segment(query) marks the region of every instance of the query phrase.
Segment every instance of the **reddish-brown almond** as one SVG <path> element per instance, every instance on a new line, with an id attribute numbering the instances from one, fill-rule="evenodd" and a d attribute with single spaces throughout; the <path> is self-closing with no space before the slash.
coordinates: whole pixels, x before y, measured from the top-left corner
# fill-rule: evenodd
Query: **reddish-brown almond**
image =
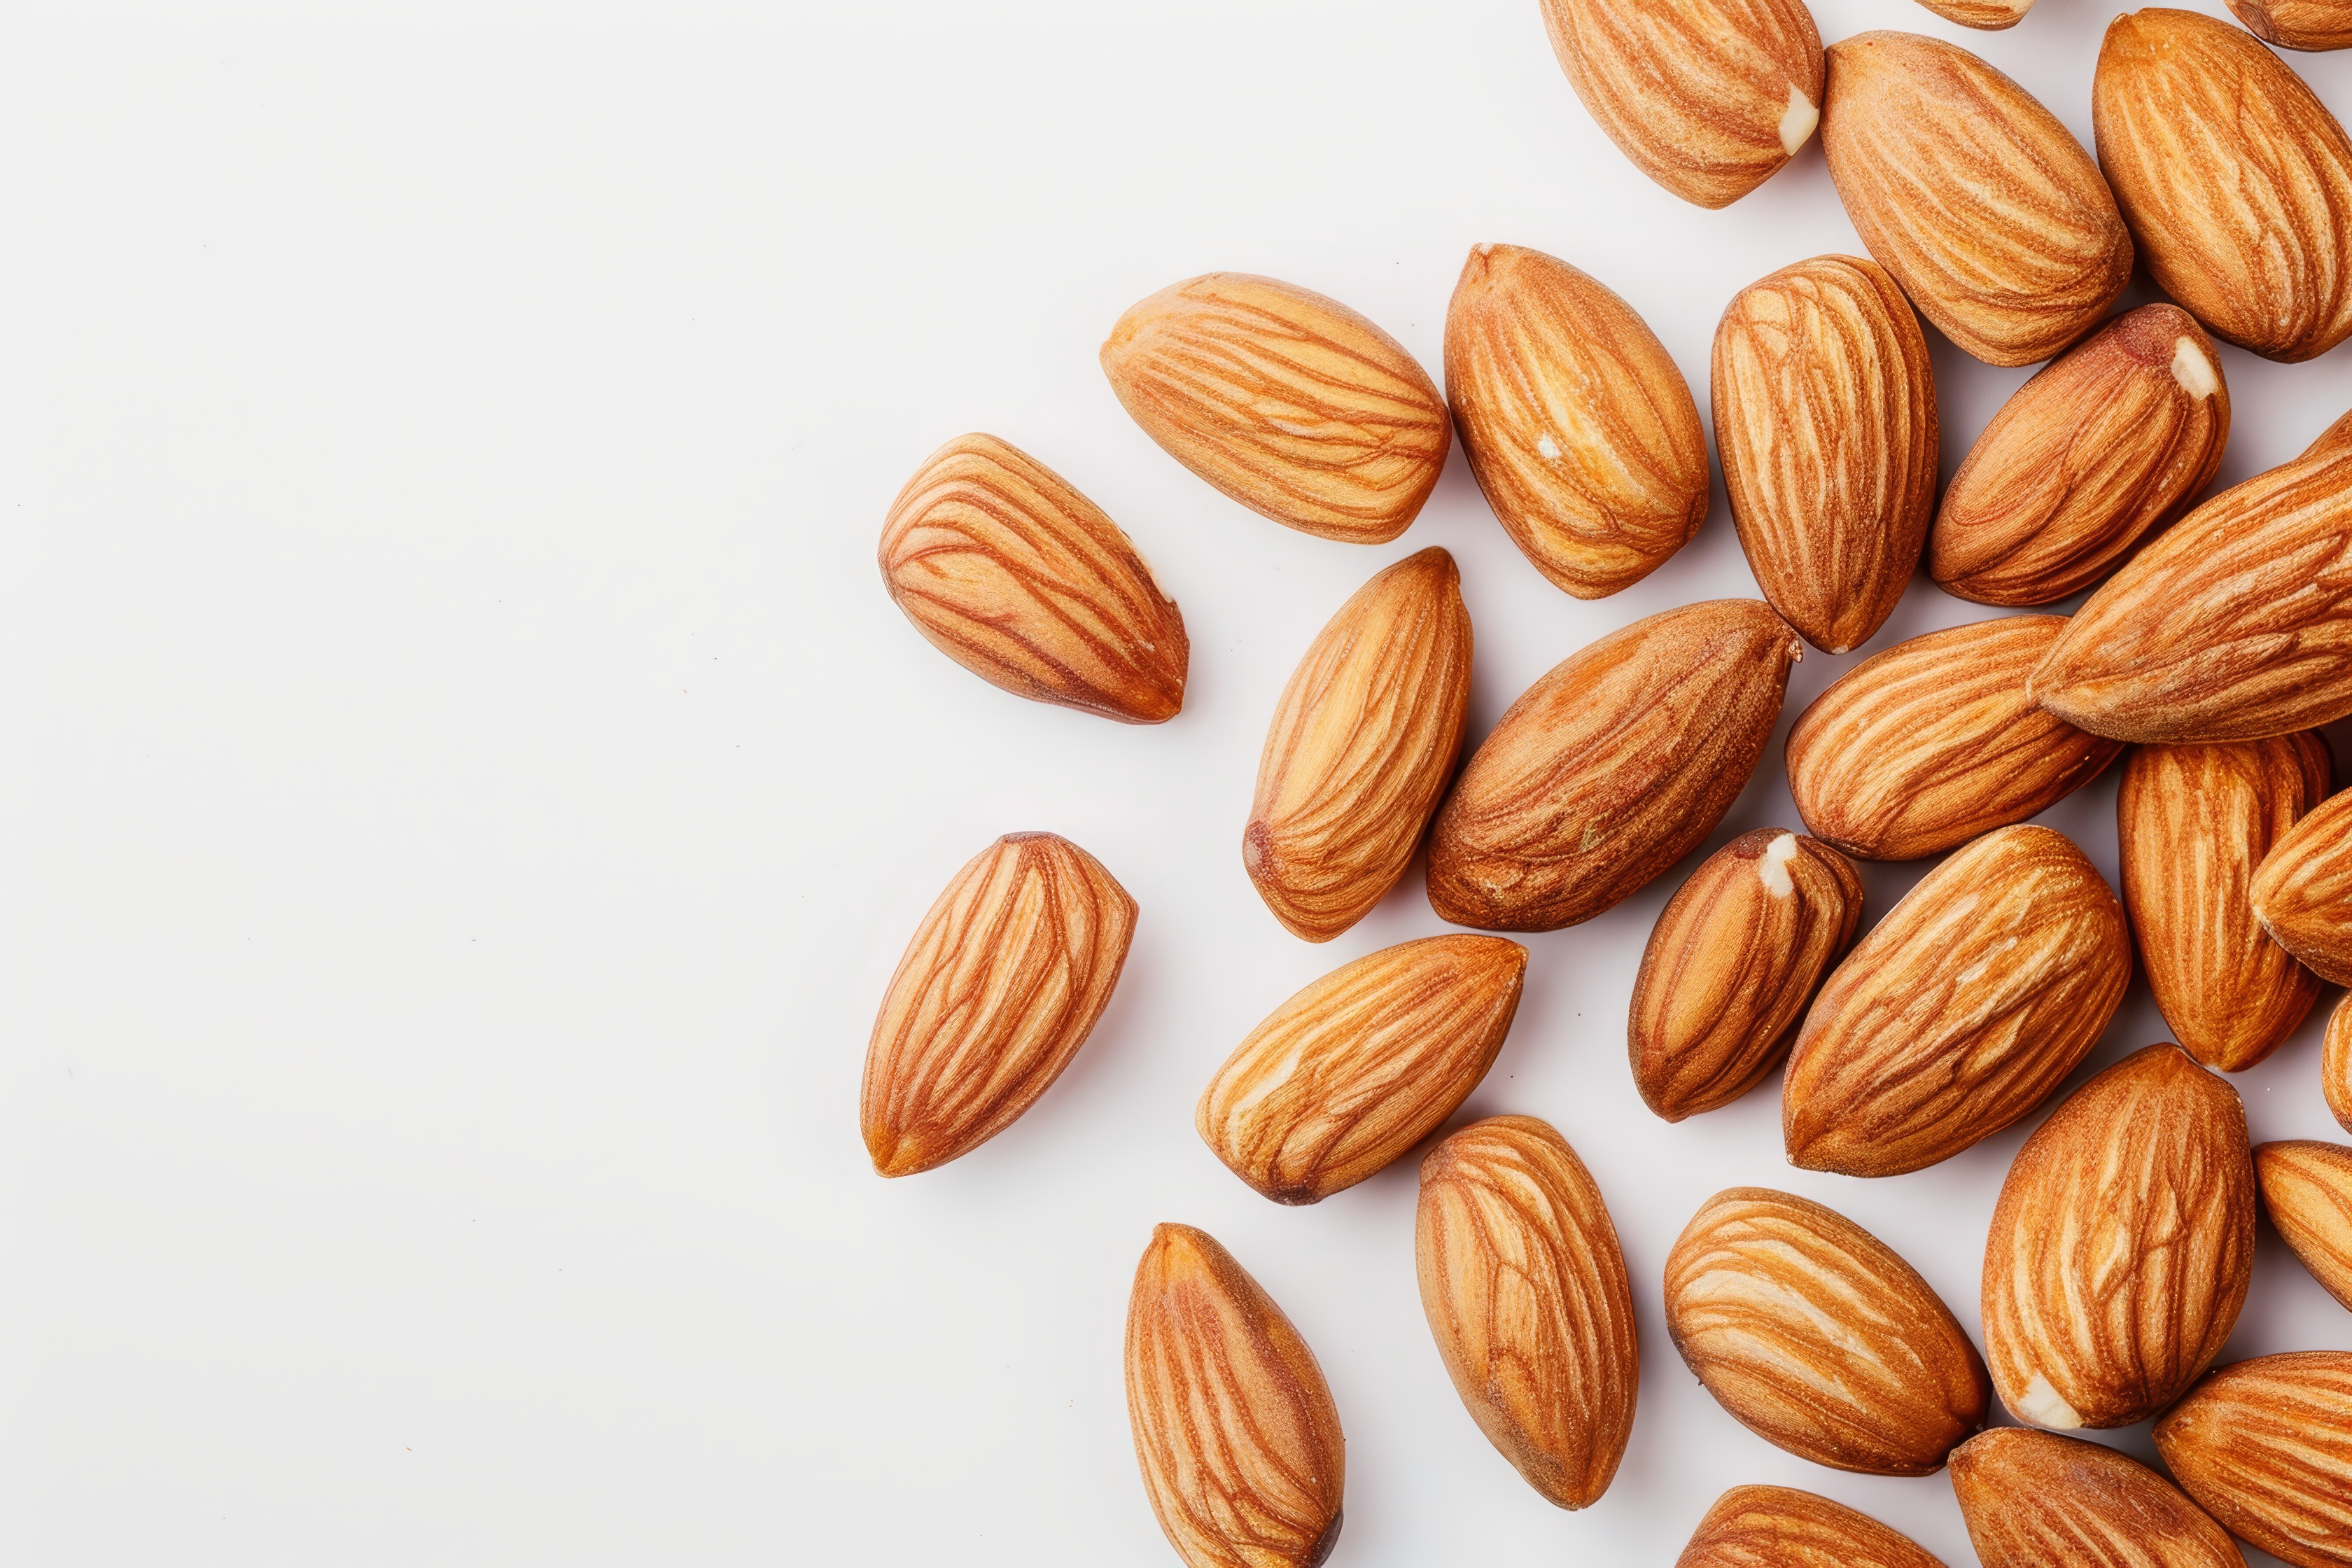
<path id="1" fill-rule="evenodd" d="M 2323 1142 L 2297 1140 L 2268 1142 L 2254 1149 L 2253 1159 L 2264 1206 L 2280 1236 L 2305 1268 L 2341 1303 L 2352 1309 L 2352 1148 Z"/>
<path id="2" fill-rule="evenodd" d="M 2279 837 L 2258 865 L 2248 889 L 2253 911 L 2269 935 L 2318 976 L 2336 984 L 2352 984 L 2352 790 L 2321 802 Z"/>
<path id="3" fill-rule="evenodd" d="M 2003 30 L 2014 26 L 2032 7 L 2034 0 L 1919 0 L 1926 8 L 1947 20 L 1979 30 L 1991 31 Z"/>
<path id="4" fill-rule="evenodd" d="M 1138 906 L 1099 861 L 1074 844 L 1048 832 L 1005 835 L 963 868 L 927 913 L 893 976 L 872 1032 L 863 1081 L 860 1123 L 877 1172 L 893 1177 L 929 1170 L 968 1152 L 1009 1126 L 1055 1080 L 1086 1040 L 1116 985 L 1132 934 Z"/>
<path id="5" fill-rule="evenodd" d="M 1952 1454 L 1948 1473 L 1981 1568 L 2243 1568 L 2243 1560 L 2224 1529 L 2159 1474 L 2102 1445 L 2024 1428 L 1990 1429 L 1963 1445 Z"/>
<path id="6" fill-rule="evenodd" d="M 2340 0 L 2227 0 L 2231 11 L 2249 30 L 2274 47 L 2305 51 L 2323 51 L 2352 47 L 2352 6 Z"/>
<path id="7" fill-rule="evenodd" d="M 1786 1057 L 1806 1006 L 1830 969 L 1850 946 L 1864 908 L 1864 889 L 1856 871 L 1842 855 L 1818 841 L 1780 829 L 1759 829 L 1737 838 L 1707 858 L 1668 902 L 1649 939 L 1633 992 L 1628 1031 L 1629 1055 L 1635 1085 L 1649 1108 L 1670 1123 L 1727 1104 L 1747 1093 Z"/>
<path id="8" fill-rule="evenodd" d="M 2211 1373 L 2155 1426 L 2156 1447 L 2182 1487 L 2213 1517 L 2244 1541 L 2299 1568 L 2344 1568 L 2352 1563 L 2352 1352 L 2313 1352 L 2266 1356 L 2240 1362 Z"/>
<path id="9" fill-rule="evenodd" d="M 1316 1568 L 1327 1560 L 1340 1531 L 1346 1449 L 1336 1409 L 1313 1353 L 1273 1300 L 1217 1240 L 1187 1225 L 1160 1224 L 1137 1268 L 1128 1312 L 1125 1350 L 1126 1385 L 1132 1436 L 1146 1490 L 1166 1537 L 1188 1568 Z"/>
<path id="10" fill-rule="evenodd" d="M 1769 1486 L 1738 1486 L 1725 1492 L 1708 1510 L 1678 1559 L 1675 1568 L 1944 1568 L 1940 1562 L 1907 1538 L 1865 1515 L 1809 1491 Z"/>
<path id="11" fill-rule="evenodd" d="M 1454 1384 L 1482 1431 L 1537 1491 L 1563 1509 L 1587 1507 L 1606 1490 L 1626 1446 L 1635 1409 L 1638 1360 L 1633 1303 L 1616 1234 L 1598 1189 L 1582 1163 L 1552 1127 L 1531 1117 L 1499 1117 L 1475 1122 L 1445 1138 L 1423 1163 L 1415 1232 L 1419 1288 L 1431 1331 Z"/>
<path id="12" fill-rule="evenodd" d="M 2352 995 L 2340 1001 L 2331 1014 L 2324 1037 L 2322 1067 L 2323 1093 L 2333 1117 L 2348 1132 L 2352 1132 Z"/>

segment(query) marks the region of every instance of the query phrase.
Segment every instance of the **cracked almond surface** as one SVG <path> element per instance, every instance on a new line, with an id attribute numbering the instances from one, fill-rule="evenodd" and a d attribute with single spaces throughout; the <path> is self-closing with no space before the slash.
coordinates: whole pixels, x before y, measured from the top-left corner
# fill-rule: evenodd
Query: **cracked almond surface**
<path id="1" fill-rule="evenodd" d="M 2244 1560 L 2224 1529 L 2160 1474 L 2105 1446 L 2025 1428 L 1991 1429 L 1962 1445 L 1951 1457 L 1949 1476 L 1981 1568 L 2243 1568 Z"/>
<path id="2" fill-rule="evenodd" d="M 2153 1433 L 2158 1451 L 2188 1493 L 2236 1536 L 2298 1568 L 2342 1568 L 2352 1563 L 2352 1352 L 2326 1351 L 2269 1355 L 2234 1363 L 2210 1373 L 2158 1423 Z"/>

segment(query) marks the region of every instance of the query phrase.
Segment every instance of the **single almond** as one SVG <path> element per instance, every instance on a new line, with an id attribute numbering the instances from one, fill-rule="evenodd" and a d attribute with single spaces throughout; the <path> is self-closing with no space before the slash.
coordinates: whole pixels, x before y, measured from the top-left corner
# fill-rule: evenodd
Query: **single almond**
<path id="1" fill-rule="evenodd" d="M 1125 1374 L 1131 1432 L 1145 1488 L 1164 1534 L 1189 1568 L 1316 1568 L 1327 1560 L 1340 1532 L 1345 1465 L 1345 1442 L 1328 1385 L 1310 1350 L 1275 1301 L 1217 1240 L 1189 1225 L 1158 1225 L 1135 1273 L 1126 1326 Z"/>
<path id="2" fill-rule="evenodd" d="M 929 457 L 896 498 L 884 526 L 878 553 L 884 581 L 895 603 L 929 641 L 970 670 L 1017 695 L 1136 723 L 1160 723 L 1181 708 L 1190 648 L 1181 614 L 1124 532 L 1094 504 L 1045 466 L 995 437 L 973 433 L 950 441 Z"/>
<path id="3" fill-rule="evenodd" d="M 1819 841 L 1780 829 L 1761 829 L 1741 836 L 1709 857 L 1669 900 L 1651 935 L 1633 987 L 1628 1030 L 1630 1061 L 1636 1088 L 1652 1110 L 1671 1122 L 1728 1104 L 1744 1095 L 1784 1059 L 1810 999 L 1854 937 L 1865 901 L 1859 876 L 1844 858 Z"/>
<path id="4" fill-rule="evenodd" d="M 2332 1012 L 2324 1036 L 2322 1074 L 2324 1098 L 2334 1118 L 2348 1132 L 2352 1132 L 2352 994 L 2338 1002 Z"/>
<path id="5" fill-rule="evenodd" d="M 2242 1568 L 2244 1561 L 2222 1527 L 2159 1474 L 2115 1450 L 2094 1443 L 2024 1428 L 2000 1426 L 1972 1438 L 1951 1455 L 1949 1477 L 1981 1568 Z"/>
<path id="6" fill-rule="evenodd" d="M 1677 1561 L 1675 1568 L 1944 1568 L 1944 1564 L 1911 1540 L 1863 1513 L 1806 1490 L 1771 1486 L 1738 1486 L 1725 1492 L 1707 1511 Z"/>
<path id="7" fill-rule="evenodd" d="M 2263 1143 L 2252 1152 L 2264 1207 L 2282 1238 L 2307 1269 L 2339 1302 L 2352 1309 L 2352 1147 L 2315 1141 L 2294 1140 Z"/>
<path id="8" fill-rule="evenodd" d="M 1782 268 L 1735 295 L 1718 325 L 1711 355 L 1714 424 L 1727 492 L 1743 550 L 1766 599 L 1810 642 L 1830 653 L 1843 653 L 1870 639 L 1892 611 L 1917 566 L 1934 506 L 1939 448 L 1936 394 L 1926 341 L 1909 303 L 1886 270 L 1867 259 L 1825 255 Z"/>
<path id="9" fill-rule="evenodd" d="M 1820 1204 L 1767 1188 L 1734 1188 L 1708 1199 L 1678 1237 L 1665 1264 L 1664 1294 L 1668 1330 L 1689 1368 L 1730 1415 L 1765 1439 L 1806 1459 L 1839 1469 L 1886 1475 L 1928 1475 L 1942 1466 L 1948 1452 L 1981 1425 L 1990 1400 L 1984 1367 L 1953 1315 L 1911 1267 L 1863 1228 Z"/>
<path id="10" fill-rule="evenodd" d="M 1629 304 L 1596 279 L 1556 258 L 1516 246 L 1483 244 L 1471 249 L 1448 308 L 1444 341 L 1445 387 L 1474 476 L 1495 515 L 1528 561 L 1553 584 L 1581 599 L 1606 597 L 1646 575 L 1684 546 L 1705 521 L 1710 492 L 1705 434 L 1687 382 L 1655 335 Z"/>
<path id="11" fill-rule="evenodd" d="M 1269 278 L 1217 272 L 1175 284 L 1139 302 L 1119 318 L 1098 357 L 1116 395 L 1136 423 L 1184 467 L 1248 509 L 1302 531 L 1348 542 L 1381 543 L 1401 534 L 1417 515 L 1443 469 L 1451 435 L 1445 404 L 1425 372 L 1393 338 L 1355 310 L 1320 294 Z"/>
<path id="12" fill-rule="evenodd" d="M 2253 912 L 2268 934 L 2305 966 L 2333 984 L 2352 984 L 2352 790 L 2326 798 L 2278 837 L 2256 868 L 2248 890 Z"/>
<path id="13" fill-rule="evenodd" d="M 1926 8 L 1947 20 L 1979 30 L 1990 31 L 2005 30 L 2017 25 L 2032 7 L 2034 0 L 1919 0 Z"/>
<path id="14" fill-rule="evenodd" d="M 1500 930 L 1548 931 L 1590 920 L 1639 889 L 1703 842 L 1749 781 L 1776 721 L 1790 667 L 1803 645 L 1761 601 L 1721 599 L 1649 616 L 1596 642 L 1555 667 L 1518 698 L 1481 743 L 1443 804 L 1431 834 L 1427 877 L 1432 908 L 1451 923 Z"/>
<path id="15" fill-rule="evenodd" d="M 2325 51 L 2352 47 L 2352 6 L 2342 0 L 2227 0 L 2231 10 L 2250 31 L 2274 47 L 2303 51 Z"/>
<path id="16" fill-rule="evenodd" d="M 1433 1338 L 1456 1390 L 1481 1430 L 1538 1493 L 1563 1509 L 1588 1507 L 1606 1490 L 1625 1448 L 1634 1413 L 1639 1373 L 1634 1310 L 1618 1239 L 1600 1192 L 1581 1162 L 1553 1127 L 1537 1119 L 1513 1116 L 1481 1120 L 1450 1135 L 1423 1160 L 1414 1229 L 1421 1298 Z"/>
<path id="17" fill-rule="evenodd" d="M 1048 832 L 1005 835 L 963 867 L 925 915 L 890 982 L 871 1035 L 860 1100 L 863 1137 L 877 1173 L 893 1177 L 926 1171 L 957 1158 L 1004 1130 L 1048 1089 L 1081 1047 L 1110 998 L 1129 949 L 1138 906 L 1099 861 L 1075 844 Z"/>
<path id="18" fill-rule="evenodd" d="M 1527 949 L 1507 939 L 1457 933 L 1400 943 L 1343 965 L 1294 994 L 1258 1026 L 1219 1068 L 1198 1102 L 1195 1126 L 1204 1142 L 1242 1180 L 1279 1204 L 1311 1204 L 1365 1179 L 1402 1155 L 1445 1121 L 1486 1075 L 1507 1033 L 1517 1005 L 1527 962 Z"/>
<path id="19" fill-rule="evenodd" d="M 2155 1446 L 2184 1489 L 2233 1534 L 2297 1568 L 2344 1568 L 2352 1563 L 2352 1352 L 2323 1351 L 2271 1355 L 2240 1362 L 2212 1373 L 2155 1426 Z"/>
<path id="20" fill-rule="evenodd" d="M 2230 402 L 2218 354 L 2202 328 L 2178 306 L 2156 302 L 2125 313 L 2035 374 L 2002 405 L 1977 439 L 1945 492 L 1927 545 L 1928 573 L 1948 594 L 1986 605 L 2036 605 L 2053 603 L 2096 584 L 2142 541 L 2172 521 L 2205 490 L 2218 469 L 2230 426 Z"/>

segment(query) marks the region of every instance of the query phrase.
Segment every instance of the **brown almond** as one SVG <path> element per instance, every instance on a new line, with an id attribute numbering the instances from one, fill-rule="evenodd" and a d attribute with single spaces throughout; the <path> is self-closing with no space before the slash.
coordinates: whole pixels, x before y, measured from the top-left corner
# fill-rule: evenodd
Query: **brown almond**
<path id="1" fill-rule="evenodd" d="M 2352 1352 L 2326 1351 L 2272 1355 L 2237 1363 L 2210 1373 L 2153 1429 L 2157 1447 L 2183 1489 L 2234 1535 L 2298 1568 L 2342 1568 L 2352 1563 Z"/>
<path id="2" fill-rule="evenodd" d="M 2352 6 L 2342 0 L 2227 0 L 2231 10 L 2250 31 L 2274 47 L 2303 51 L 2325 51 L 2352 47 Z"/>
<path id="3" fill-rule="evenodd" d="M 2320 803 L 2278 837 L 2257 867 L 2248 890 L 2253 912 L 2270 936 L 2318 977 L 2336 984 L 2352 984 L 2352 792 L 2345 792 Z"/>
<path id="4" fill-rule="evenodd" d="M 2015 26 L 2032 7 L 2034 0 L 1919 0 L 1926 8 L 1947 20 L 1979 30 L 1991 31 L 2005 30 Z"/>
<path id="5" fill-rule="evenodd" d="M 2222 1528 L 2160 1474 L 2105 1446 L 2025 1428 L 2001 1427 L 1972 1438 L 1951 1455 L 1949 1476 L 1981 1568 L 2243 1568 L 2243 1559 Z"/>
<path id="6" fill-rule="evenodd" d="M 2330 1016 L 2323 1044 L 2322 1075 L 2324 1097 L 2333 1117 L 2348 1132 L 2352 1132 L 2352 995 L 2338 1002 Z"/>
<path id="7" fill-rule="evenodd" d="M 2265 1209 L 2281 1237 L 2305 1268 L 2341 1304 L 2352 1309 L 2352 1147 L 2315 1141 L 2296 1140 L 2267 1142 L 2253 1150 L 2254 1165 Z"/>
<path id="8" fill-rule="evenodd" d="M 1944 1568 L 1941 1563 L 1912 1541 L 1864 1514 L 1808 1491 L 1772 1486 L 1738 1486 L 1725 1492 L 1706 1512 L 1677 1562 L 1675 1568 Z"/>

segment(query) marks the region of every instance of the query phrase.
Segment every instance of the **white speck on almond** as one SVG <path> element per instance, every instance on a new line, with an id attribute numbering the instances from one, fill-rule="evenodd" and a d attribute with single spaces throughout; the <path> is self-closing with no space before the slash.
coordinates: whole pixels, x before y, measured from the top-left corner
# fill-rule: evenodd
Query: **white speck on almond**
<path id="1" fill-rule="evenodd" d="M 1540 455 L 1548 460 L 1557 461 L 1561 454 L 1561 449 L 1551 435 L 1548 432 L 1538 436 L 1538 449 Z"/>

